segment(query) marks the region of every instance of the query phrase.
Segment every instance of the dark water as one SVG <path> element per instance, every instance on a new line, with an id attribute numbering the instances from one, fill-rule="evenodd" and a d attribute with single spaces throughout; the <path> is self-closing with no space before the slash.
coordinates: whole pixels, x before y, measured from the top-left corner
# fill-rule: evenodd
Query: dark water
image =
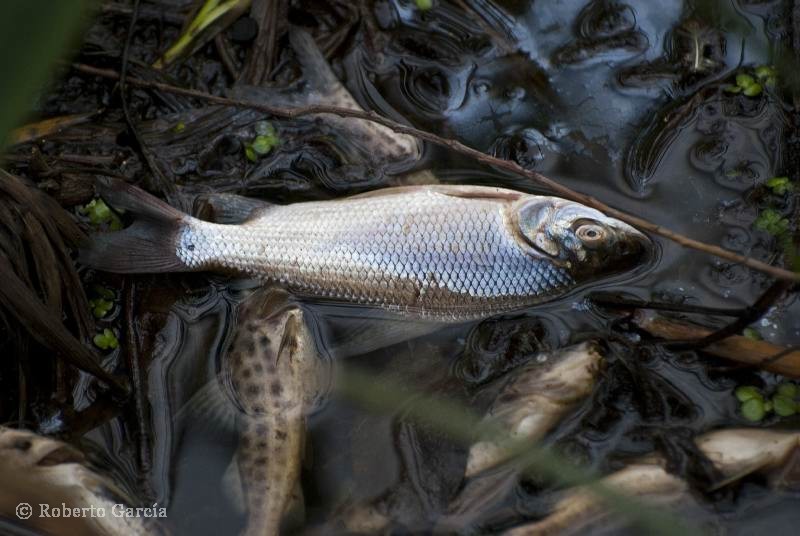
<path id="1" fill-rule="evenodd" d="M 423 15 L 407 0 L 386 0 L 369 7 L 385 51 L 377 57 L 364 44 L 368 28 L 362 25 L 334 56 L 333 65 L 358 100 L 367 107 L 402 116 L 415 125 L 536 169 L 564 184 L 684 234 L 768 261 L 777 252 L 772 237 L 751 227 L 766 200 L 754 193 L 767 178 L 786 174 L 791 162 L 786 147 L 793 133 L 787 106 L 777 94 L 751 99 L 721 91 L 736 67 L 769 64 L 773 43 L 785 37 L 788 2 L 719 2 L 711 12 L 692 2 L 502 2 L 468 1 L 498 36 L 493 42 L 482 25 L 453 4 L 442 2 Z M 236 439 L 199 420 L 177 418 L 178 411 L 215 372 L 233 322 L 231 314 L 248 285 L 211 277 L 170 277 L 139 279 L 139 316 L 157 318 L 155 333 L 140 323 L 141 353 L 151 358 L 146 380 L 152 458 L 150 474 L 137 475 L 137 450 L 129 419 L 118 419 L 88 436 L 104 448 L 111 463 L 155 502 L 169 505 L 168 525 L 178 534 L 225 534 L 240 529 L 244 519 L 221 489 Z M 613 317 L 584 300 L 588 291 L 609 290 L 645 299 L 732 308 L 750 305 L 770 283 L 764 276 L 659 239 L 658 261 L 640 273 L 581 290 L 562 300 L 503 318 L 448 329 L 346 359 L 353 364 L 482 410 L 487 403 L 483 385 L 540 350 L 611 333 Z M 309 419 L 311 451 L 303 479 L 309 527 L 324 527 L 344 505 L 377 503 L 392 514 L 400 531 L 431 529 L 461 484 L 466 449 L 405 418 L 402 405 L 394 415 L 378 415 L 349 403 L 331 399 Z M 612 343 L 606 372 L 592 397 L 547 438 L 577 460 L 604 472 L 618 467 L 623 459 L 653 450 L 655 436 L 677 430 L 699 433 L 718 427 L 744 425 L 731 392 L 740 382 L 775 384 L 772 375 L 720 370 L 723 364 L 691 353 L 675 354 L 654 347 L 638 353 Z M 246 170 L 236 152 L 226 149 L 231 134 L 214 130 L 202 148 L 167 133 L 175 121 L 213 114 L 225 130 L 246 129 L 258 116 L 217 110 L 189 111 L 185 102 L 152 106 L 174 114 L 142 127 L 166 160 L 168 173 L 188 191 L 224 189 L 284 200 L 332 197 L 393 181 L 380 170 L 341 165 L 330 142 L 308 145 L 311 127 L 303 122 L 280 124 L 281 134 L 293 139 L 272 158 Z M 790 529 L 800 521 L 797 492 L 771 491 L 760 481 L 748 482 L 732 491 L 701 499 L 691 515 L 711 531 L 747 534 Z M 489 184 L 536 192 L 537 186 L 429 146 L 417 169 L 432 169 L 442 182 Z M 479 511 L 473 529 L 500 529 L 542 513 L 540 484 L 512 485 L 506 499 Z M 765 339 L 788 345 L 800 343 L 800 309 L 793 296 L 777 306 L 756 327 Z M 293 18 L 325 30 L 324 5 L 312 2 L 292 9 Z M 331 335 L 347 330 L 348 320 L 331 320 L 337 311 L 309 304 L 309 310 Z M 699 318 L 710 325 L 720 325 L 720 319 Z"/>

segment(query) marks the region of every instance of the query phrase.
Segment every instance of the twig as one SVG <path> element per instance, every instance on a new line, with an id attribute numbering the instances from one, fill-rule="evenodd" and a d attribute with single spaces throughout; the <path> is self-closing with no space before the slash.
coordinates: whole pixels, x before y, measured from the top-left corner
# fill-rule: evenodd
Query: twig
<path id="1" fill-rule="evenodd" d="M 733 335 L 712 343 L 701 351 L 736 362 L 748 367 L 755 367 L 795 378 L 800 378 L 800 352 L 796 347 L 784 348 L 763 340 L 752 340 L 742 335 Z M 716 333 L 709 328 L 695 324 L 665 318 L 649 311 L 640 310 L 635 313 L 633 320 L 638 326 L 653 336 L 672 341 L 676 339 L 683 340 L 689 339 L 700 340 Z"/>
<path id="2" fill-rule="evenodd" d="M 490 156 L 453 139 L 449 139 L 385 118 L 372 111 L 364 111 L 334 106 L 317 105 L 289 108 L 282 108 L 245 100 L 215 96 L 204 92 L 135 78 L 127 78 L 129 84 L 186 96 L 226 106 L 254 109 L 270 115 L 291 119 L 311 115 L 328 114 L 371 121 L 382 125 L 399 133 L 410 135 L 447 148 L 485 164 L 525 177 L 563 197 L 586 205 L 643 230 L 670 240 L 684 247 L 703 252 L 731 262 L 738 263 L 785 281 L 800 282 L 800 274 L 734 252 L 727 249 L 690 238 L 645 219 L 614 208 L 589 195 L 577 192 L 537 172 L 526 169 L 514 162 Z M 73 69 L 86 74 L 112 79 L 119 79 L 119 73 L 112 70 L 103 69 L 84 64 L 73 64 Z"/>
<path id="3" fill-rule="evenodd" d="M 166 179 L 152 156 L 140 133 L 138 128 L 131 115 L 128 100 L 128 90 L 127 86 L 129 79 L 127 75 L 132 38 L 138 19 L 140 0 L 134 0 L 132 11 L 122 55 L 121 70 L 118 78 L 120 97 L 124 117 L 133 139 L 147 166 L 158 181 L 158 188 L 168 199 L 172 198 L 175 192 L 174 184 Z"/>
<path id="4" fill-rule="evenodd" d="M 674 345 L 670 344 L 671 349 L 677 351 L 698 348 L 702 348 L 725 339 L 730 336 L 738 334 L 749 325 L 758 320 L 793 286 L 793 283 L 786 281 L 780 280 L 773 283 L 759 298 L 753 305 L 744 309 L 746 313 L 727 325 L 711 333 L 696 341 L 688 343 L 679 343 Z"/>
<path id="5" fill-rule="evenodd" d="M 645 309 L 694 314 L 700 314 L 718 316 L 741 317 L 747 314 L 748 309 L 741 309 L 719 308 L 687 304 L 656 302 L 622 298 L 622 297 L 599 295 L 601 296 L 590 296 L 591 302 L 599 306 L 609 308 L 632 309 Z"/>
<path id="6" fill-rule="evenodd" d="M 139 473 L 143 475 L 150 475 L 152 471 L 152 463 L 151 450 L 152 443 L 148 423 L 149 406 L 147 400 L 145 384 L 146 378 L 143 377 L 139 341 L 137 340 L 136 327 L 137 316 L 135 295 L 137 291 L 136 280 L 126 280 L 123 289 L 125 333 L 125 352 L 130 373 L 130 383 L 133 392 L 132 403 L 137 425 L 137 443 L 136 448 Z"/>
<path id="7" fill-rule="evenodd" d="M 220 32 L 214 38 L 214 44 L 221 61 L 226 70 L 233 80 L 237 80 L 239 76 L 238 69 L 232 55 L 228 44 L 224 34 Z"/>

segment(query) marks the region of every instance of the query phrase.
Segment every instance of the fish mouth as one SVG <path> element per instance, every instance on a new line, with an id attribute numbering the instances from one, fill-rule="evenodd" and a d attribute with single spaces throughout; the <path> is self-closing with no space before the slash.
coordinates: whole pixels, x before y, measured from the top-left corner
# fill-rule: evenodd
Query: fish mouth
<path id="1" fill-rule="evenodd" d="M 616 233 L 616 251 L 621 259 L 629 259 L 634 261 L 638 261 L 637 264 L 646 262 L 651 260 L 654 255 L 655 251 L 654 243 L 647 235 L 632 227 L 626 224 L 622 227 L 617 224 L 614 226 Z"/>

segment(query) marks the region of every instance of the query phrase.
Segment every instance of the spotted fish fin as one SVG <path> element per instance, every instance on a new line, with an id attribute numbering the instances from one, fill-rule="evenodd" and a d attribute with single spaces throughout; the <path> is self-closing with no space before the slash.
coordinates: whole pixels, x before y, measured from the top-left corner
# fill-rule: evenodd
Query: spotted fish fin
<path id="1" fill-rule="evenodd" d="M 188 271 L 188 267 L 178 258 L 176 245 L 180 230 L 192 220 L 192 218 L 143 190 L 117 179 L 99 178 L 96 184 L 96 189 L 99 195 L 114 208 L 124 210 L 134 214 L 137 218 L 134 224 L 118 232 L 94 234 L 79 252 L 79 262 L 100 270 L 118 273 L 146 273 Z"/>

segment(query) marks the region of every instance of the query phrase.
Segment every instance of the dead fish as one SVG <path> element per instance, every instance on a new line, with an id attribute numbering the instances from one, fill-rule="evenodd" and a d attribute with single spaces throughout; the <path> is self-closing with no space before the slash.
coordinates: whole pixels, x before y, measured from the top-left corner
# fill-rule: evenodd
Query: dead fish
<path id="1" fill-rule="evenodd" d="M 246 535 L 277 534 L 285 515 L 295 506 L 302 507 L 302 492 L 298 489 L 302 461 L 305 450 L 306 415 L 314 405 L 320 384 L 320 362 L 313 336 L 301 310 L 284 302 L 272 291 L 258 290 L 239 308 L 238 325 L 227 355 L 225 367 L 229 375 L 233 399 L 238 407 L 237 424 L 240 433 L 236 456 L 244 501 L 248 514 Z"/>
<path id="2" fill-rule="evenodd" d="M 592 391 L 602 358 L 598 345 L 593 342 L 586 342 L 552 353 L 544 353 L 529 363 L 511 372 L 505 384 L 500 390 L 484 419 L 493 420 L 510 431 L 510 439 L 525 439 L 533 441 L 540 439 L 569 412 L 589 395 Z M 508 447 L 499 442 L 481 441 L 470 447 L 465 474 L 468 478 L 504 462 L 509 456 Z"/>
<path id="3" fill-rule="evenodd" d="M 232 96 L 257 102 L 266 102 L 279 107 L 298 107 L 318 105 L 334 106 L 359 111 L 365 111 L 336 76 L 311 35 L 299 28 L 292 28 L 289 34 L 290 43 L 302 70 L 303 80 L 287 88 L 274 88 L 262 86 L 237 86 L 232 89 Z M 364 146 L 365 152 L 362 156 L 372 162 L 384 165 L 388 162 L 401 170 L 418 161 L 421 154 L 421 145 L 417 137 L 396 132 L 375 122 L 361 119 L 345 118 L 330 114 L 313 115 L 347 135 L 342 141 L 355 140 Z M 391 114 L 388 103 L 381 101 L 381 107 Z"/>
<path id="4" fill-rule="evenodd" d="M 648 238 L 630 226 L 583 205 L 553 197 L 532 195 L 493 187 L 438 185 L 389 188 L 341 199 L 283 205 L 265 205 L 240 225 L 217 224 L 194 219 L 139 189 L 114 179 L 99 179 L 98 190 L 110 204 L 141 216 L 132 226 L 119 232 L 96 235 L 93 244 L 80 255 L 83 263 L 103 270 L 124 273 L 191 271 L 219 271 L 257 278 L 281 286 L 298 296 L 378 307 L 399 315 L 448 322 L 465 321 L 525 307 L 562 296 L 578 286 L 639 266 L 654 249 Z"/>
<path id="5" fill-rule="evenodd" d="M 768 430 L 754 428 L 721 430 L 708 433 L 698 438 L 695 443 L 723 476 L 723 480 L 715 485 L 715 489 L 755 472 L 779 467 L 800 450 L 800 433 Z M 689 486 L 687 482 L 669 473 L 665 468 L 666 462 L 661 456 L 648 456 L 599 481 L 608 488 L 643 501 L 650 505 L 663 505 L 674 504 L 687 495 Z M 552 513 L 542 520 L 509 530 L 504 534 L 516 536 L 584 533 L 590 526 L 594 527 L 610 515 L 603 501 L 588 489 L 580 487 L 566 493 L 564 497 L 556 503 Z"/>
<path id="6" fill-rule="evenodd" d="M 136 536 L 167 534 L 156 519 L 167 514 L 163 508 L 151 505 L 134 516 L 124 515 L 133 502 L 114 482 L 90 468 L 83 453 L 69 444 L 28 431 L 0 426 L 0 477 L 3 483 L 0 487 L 0 516 L 15 520 L 27 527 L 53 535 L 105 535 L 114 536 L 122 534 Z M 24 519 L 25 511 L 16 510 L 22 502 L 30 506 L 30 518 Z M 65 516 L 63 511 L 70 508 L 70 516 Z M 74 509 L 82 509 L 77 516 Z"/>

